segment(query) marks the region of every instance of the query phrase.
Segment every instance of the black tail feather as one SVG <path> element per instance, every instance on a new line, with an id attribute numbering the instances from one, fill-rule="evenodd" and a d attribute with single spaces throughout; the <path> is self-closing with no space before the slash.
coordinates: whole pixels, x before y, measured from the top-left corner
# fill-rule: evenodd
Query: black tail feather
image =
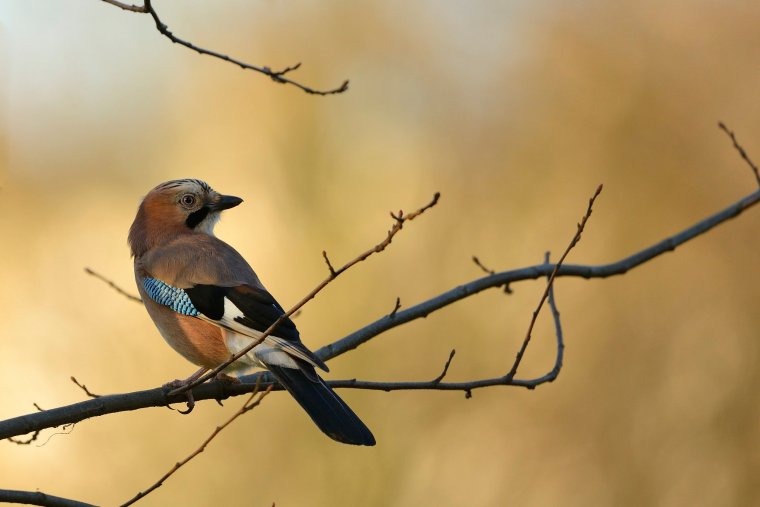
<path id="1" fill-rule="evenodd" d="M 367 427 L 339 396 L 317 376 L 315 372 L 311 371 L 309 377 L 303 370 L 273 365 L 267 365 L 268 369 L 280 384 L 284 386 L 323 432 L 331 438 L 337 441 L 349 444 L 370 446 L 375 445 L 375 438 Z M 314 369 L 310 364 L 302 367 Z"/>

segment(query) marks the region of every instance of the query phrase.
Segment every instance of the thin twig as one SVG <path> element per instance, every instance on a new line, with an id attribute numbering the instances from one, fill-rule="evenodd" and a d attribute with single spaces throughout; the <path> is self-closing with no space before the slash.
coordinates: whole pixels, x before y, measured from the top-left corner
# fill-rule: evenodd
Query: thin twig
<path id="1" fill-rule="evenodd" d="M 267 66 L 256 66 L 217 52 L 200 47 L 188 41 L 175 36 L 161 20 L 152 4 L 151 0 L 144 0 L 144 6 L 132 5 L 116 0 L 101 0 L 107 3 L 128 11 L 139 13 L 146 13 L 151 15 L 159 32 L 173 42 L 179 44 L 196 52 L 234 64 L 245 70 L 251 70 L 268 76 L 275 82 L 294 86 L 309 94 L 323 96 L 343 93 L 348 90 L 349 81 L 345 80 L 341 85 L 335 88 L 326 90 L 318 90 L 290 79 L 286 75 L 300 68 L 301 63 L 297 63 L 278 71 L 273 70 Z"/>
<path id="2" fill-rule="evenodd" d="M 102 395 L 95 394 L 89 391 L 87 387 L 83 384 L 78 381 L 74 376 L 71 376 L 70 379 L 72 382 L 85 392 L 86 395 L 92 398 L 100 398 L 101 396 Z"/>
<path id="3" fill-rule="evenodd" d="M 392 215 L 395 221 L 384 240 L 356 257 L 339 268 L 335 270 L 327 259 L 327 254 L 323 255 L 331 269 L 329 275 L 309 293 L 294 306 L 282 315 L 255 340 L 247 346 L 224 362 L 198 379 L 169 393 L 172 395 L 184 392 L 214 377 L 228 366 L 246 354 L 272 334 L 279 324 L 288 318 L 314 297 L 331 282 L 344 272 L 373 254 L 381 252 L 390 245 L 395 235 L 403 228 L 403 224 L 414 219 L 437 204 L 441 194 L 436 192 L 430 202 L 409 215 L 405 216 L 400 212 L 399 216 Z"/>
<path id="4" fill-rule="evenodd" d="M 324 259 L 327 265 L 329 272 L 332 276 L 335 276 L 335 270 L 330 261 L 326 251 L 324 250 L 323 249 L 322 254 Z"/>
<path id="5" fill-rule="evenodd" d="M 487 274 L 491 275 L 495 274 L 495 271 L 483 265 L 477 256 L 473 255 L 472 258 L 473 262 L 483 271 Z"/>
<path id="6" fill-rule="evenodd" d="M 212 433 L 202 442 L 200 446 L 191 453 L 185 458 L 177 463 L 157 481 L 145 490 L 138 493 L 133 498 L 121 505 L 121 507 L 128 507 L 160 487 L 170 477 L 186 464 L 205 450 L 205 449 L 215 437 L 240 416 L 253 409 L 259 405 L 265 396 L 271 392 L 272 386 L 268 386 L 266 390 L 259 392 L 260 384 L 257 384 L 254 390 L 238 411 L 233 414 L 230 418 L 221 425 L 216 427 Z"/>
<path id="7" fill-rule="evenodd" d="M 101 0 L 107 3 L 128 11 L 140 13 L 147 13 L 148 11 L 145 5 L 141 6 L 128 4 L 121 2 L 117 0 Z"/>
<path id="8" fill-rule="evenodd" d="M 35 441 L 36 441 L 40 434 L 40 430 L 36 430 L 30 437 L 26 439 L 18 439 L 13 437 L 9 437 L 6 439 L 17 445 L 29 445 Z"/>
<path id="9" fill-rule="evenodd" d="M 592 213 L 593 204 L 603 189 L 603 185 L 600 184 L 593 195 L 589 200 L 587 209 L 580 223 L 578 223 L 576 232 L 569 244 L 552 271 L 548 278 L 547 285 L 537 306 L 532 315 L 531 320 L 521 347 L 517 354 L 512 366 L 507 374 L 507 378 L 511 380 L 515 375 L 531 339 L 531 334 L 538 316 L 548 296 L 559 269 L 569 253 L 580 240 L 586 224 Z"/>
<path id="10" fill-rule="evenodd" d="M 555 325 L 556 348 L 555 365 L 546 377 L 546 381 L 550 382 L 556 379 L 563 365 L 564 349 L 564 340 L 562 328 L 560 322 L 560 313 L 557 307 L 554 292 L 554 285 L 550 285 L 548 302 Z M 545 262 L 549 264 L 549 252 L 546 252 Z"/>
<path id="11" fill-rule="evenodd" d="M 473 255 L 472 258 L 473 261 L 481 270 L 490 275 L 494 275 L 496 272 L 491 269 L 486 267 L 480 260 L 477 256 Z M 506 294 L 512 294 L 513 291 L 508 283 L 503 285 L 503 289 Z"/>
<path id="12" fill-rule="evenodd" d="M 142 303 L 141 298 L 133 295 L 124 290 L 109 279 L 98 273 L 88 267 L 85 267 L 84 270 L 87 274 L 93 276 L 109 285 L 109 286 L 120 294 L 135 302 Z"/>
<path id="13" fill-rule="evenodd" d="M 728 128 L 722 121 L 718 123 L 719 128 L 723 130 L 730 138 L 732 142 L 734 147 L 738 152 L 742 158 L 749 165 L 753 172 L 757 182 L 760 186 L 760 171 L 758 168 L 749 157 L 743 147 L 739 144 L 733 131 Z"/>
<path id="14" fill-rule="evenodd" d="M 388 314 L 388 317 L 393 317 L 401 307 L 401 304 L 400 297 L 397 296 L 394 306 L 393 310 Z"/>
<path id="15" fill-rule="evenodd" d="M 432 382 L 434 384 L 439 384 L 445 377 L 451 364 L 456 352 L 455 349 L 452 349 L 442 371 Z"/>
<path id="16" fill-rule="evenodd" d="M 70 423 L 62 426 L 60 431 L 55 432 L 49 435 L 45 440 L 45 441 L 37 445 L 37 447 L 42 447 L 46 445 L 54 437 L 60 435 L 67 435 L 71 434 L 76 426 L 76 423 Z"/>

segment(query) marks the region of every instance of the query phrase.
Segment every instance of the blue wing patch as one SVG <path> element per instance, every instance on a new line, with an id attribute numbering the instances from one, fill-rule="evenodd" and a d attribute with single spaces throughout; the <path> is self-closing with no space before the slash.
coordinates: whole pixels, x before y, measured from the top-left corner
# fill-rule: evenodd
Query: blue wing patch
<path id="1" fill-rule="evenodd" d="M 171 286 L 157 279 L 151 278 L 145 278 L 143 282 L 143 286 L 150 298 L 160 304 L 168 307 L 174 311 L 183 315 L 192 316 L 198 316 L 200 313 L 193 304 L 187 293 L 182 289 Z"/>

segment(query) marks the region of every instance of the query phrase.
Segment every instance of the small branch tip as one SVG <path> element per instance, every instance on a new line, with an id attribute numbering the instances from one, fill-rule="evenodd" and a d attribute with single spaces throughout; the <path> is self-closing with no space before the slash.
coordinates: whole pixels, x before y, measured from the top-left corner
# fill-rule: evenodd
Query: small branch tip
<path id="1" fill-rule="evenodd" d="M 88 397 L 93 398 L 100 398 L 101 396 L 102 395 L 95 394 L 89 391 L 87 387 L 82 383 L 79 382 L 74 376 L 70 376 L 70 380 L 82 390 L 83 390 Z"/>
<path id="2" fill-rule="evenodd" d="M 740 144 L 737 139 L 734 132 L 727 127 L 724 123 L 719 121 L 718 124 L 719 128 L 727 134 L 731 140 L 734 147 L 741 157 L 750 167 L 757 181 L 758 185 L 760 185 L 760 171 L 757 166 L 749 157 L 744 148 Z"/>
<path id="3" fill-rule="evenodd" d="M 396 315 L 397 311 L 400 309 L 401 305 L 400 297 L 397 297 L 396 300 L 394 307 L 390 314 L 388 315 L 391 319 L 392 318 Z"/>
<path id="4" fill-rule="evenodd" d="M 333 277 L 337 276 L 336 271 L 330 261 L 326 251 L 324 250 L 323 249 L 322 254 L 322 255 L 326 263 L 331 276 L 332 277 Z"/>

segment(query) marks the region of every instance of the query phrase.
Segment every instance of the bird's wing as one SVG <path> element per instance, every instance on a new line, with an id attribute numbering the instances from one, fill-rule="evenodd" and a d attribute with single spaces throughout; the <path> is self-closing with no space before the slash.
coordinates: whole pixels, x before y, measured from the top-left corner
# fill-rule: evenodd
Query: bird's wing
<path id="1" fill-rule="evenodd" d="M 158 279 L 174 287 L 189 288 L 199 284 L 216 285 L 226 287 L 241 285 L 249 285 L 264 288 L 258 278 L 244 258 L 231 246 L 215 237 L 200 233 L 196 234 L 183 234 L 160 246 L 153 248 L 136 260 L 136 269 L 141 275 Z"/>
<path id="2" fill-rule="evenodd" d="M 199 284 L 185 289 L 174 287 L 156 278 L 148 277 L 143 280 L 143 286 L 151 299 L 181 314 L 197 317 L 239 334 L 256 339 L 286 312 L 266 289 L 248 285 L 240 285 L 232 287 L 204 284 Z M 273 334 L 267 337 L 264 341 L 290 355 L 325 371 L 329 371 L 325 363 L 316 356 L 301 343 L 299 334 L 295 325 L 289 318 L 285 318 L 278 325 Z"/>

